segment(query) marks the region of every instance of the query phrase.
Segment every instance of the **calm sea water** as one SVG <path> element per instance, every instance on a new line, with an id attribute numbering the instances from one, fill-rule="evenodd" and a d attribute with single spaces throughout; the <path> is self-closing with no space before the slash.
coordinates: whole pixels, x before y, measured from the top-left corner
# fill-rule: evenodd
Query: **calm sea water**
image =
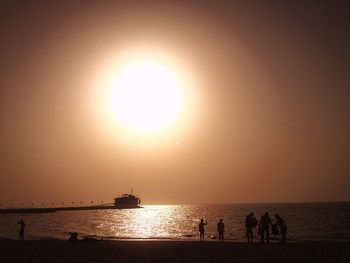
<path id="1" fill-rule="evenodd" d="M 145 206 L 141 209 L 80 211 L 72 211 L 43 214 L 0 214 L 0 237 L 17 238 L 19 225 L 15 224 L 22 218 L 26 223 L 26 239 L 52 238 L 67 239 L 70 231 L 79 232 L 79 237 L 88 236 L 109 239 L 170 239 L 191 240 L 197 238 L 199 218 L 207 218 L 206 237 L 213 240 L 217 237 L 216 224 L 220 218 L 224 218 L 225 228 L 225 238 L 236 241 L 245 241 L 244 225 L 245 217 L 251 210 L 259 220 L 264 211 L 269 211 L 272 220 L 275 213 L 279 213 L 285 220 L 288 226 L 288 239 L 294 241 L 317 240 L 350 240 L 350 203 L 299 203 L 297 204 L 243 204 L 221 205 L 206 205 L 170 206 L 166 205 L 158 206 Z M 255 236 L 258 237 L 255 229 Z"/>

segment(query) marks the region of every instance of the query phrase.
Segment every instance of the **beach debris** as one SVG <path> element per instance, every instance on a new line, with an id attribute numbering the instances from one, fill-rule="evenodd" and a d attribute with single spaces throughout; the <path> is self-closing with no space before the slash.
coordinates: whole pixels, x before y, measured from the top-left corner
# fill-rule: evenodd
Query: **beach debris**
<path id="1" fill-rule="evenodd" d="M 76 232 L 68 232 L 68 233 L 70 236 L 67 241 L 70 242 L 79 242 L 77 241 L 85 243 L 90 242 L 100 241 L 100 239 L 97 239 L 93 237 L 89 236 L 82 237 L 84 238 L 82 239 L 78 239 L 78 233 Z"/>

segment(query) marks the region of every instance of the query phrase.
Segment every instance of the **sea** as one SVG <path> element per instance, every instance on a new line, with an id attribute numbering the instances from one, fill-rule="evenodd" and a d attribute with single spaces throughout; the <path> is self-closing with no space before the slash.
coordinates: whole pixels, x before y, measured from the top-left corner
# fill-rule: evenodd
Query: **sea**
<path id="1" fill-rule="evenodd" d="M 17 239 L 19 229 L 18 220 L 24 220 L 26 225 L 25 232 L 25 239 L 67 239 L 70 232 L 77 232 L 79 238 L 88 237 L 100 239 L 123 240 L 194 240 L 198 239 L 198 224 L 201 218 L 207 220 L 205 236 L 207 240 L 217 240 L 216 224 L 222 218 L 225 225 L 225 239 L 231 241 L 245 241 L 245 217 L 252 211 L 258 220 L 267 210 L 273 222 L 275 222 L 274 214 L 278 213 L 286 222 L 288 229 L 287 238 L 289 242 L 316 241 L 339 241 L 350 240 L 350 202 L 340 202 L 336 203 L 290 203 L 246 204 L 220 204 L 198 205 L 146 205 L 138 209 L 107 210 L 65 211 L 52 213 L 32 214 L 0 214 L 0 238 Z M 256 241 L 258 238 L 257 229 L 255 229 L 254 234 Z M 270 235 L 272 239 L 277 241 L 279 237 Z"/>

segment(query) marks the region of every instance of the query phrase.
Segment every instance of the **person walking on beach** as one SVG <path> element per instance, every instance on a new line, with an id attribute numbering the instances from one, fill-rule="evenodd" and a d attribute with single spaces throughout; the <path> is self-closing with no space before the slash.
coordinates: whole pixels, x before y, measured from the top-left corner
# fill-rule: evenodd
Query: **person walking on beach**
<path id="1" fill-rule="evenodd" d="M 258 223 L 254 216 L 255 215 L 251 212 L 250 214 L 246 216 L 245 223 L 246 231 L 246 235 L 248 242 L 249 243 L 253 243 L 253 228 L 257 226 Z"/>
<path id="2" fill-rule="evenodd" d="M 24 240 L 24 234 L 25 224 L 23 220 L 20 220 L 17 224 L 21 225 L 20 226 L 19 234 L 19 238 L 20 240 Z"/>
<path id="3" fill-rule="evenodd" d="M 264 243 L 265 234 L 266 236 L 266 240 L 268 244 L 269 242 L 269 226 L 272 225 L 271 219 L 270 218 L 268 212 L 264 212 L 266 213 L 261 217 L 259 225 L 259 235 L 261 235 L 261 243 Z"/>
<path id="4" fill-rule="evenodd" d="M 205 229 L 205 225 L 207 225 L 207 220 L 204 224 L 204 220 L 202 218 L 201 221 L 199 224 L 200 240 L 204 240 Z"/>
<path id="5" fill-rule="evenodd" d="M 225 230 L 224 226 L 223 219 L 219 219 L 221 220 L 217 223 L 217 229 L 219 236 L 219 240 L 225 241 L 224 240 L 224 228 Z"/>
<path id="6" fill-rule="evenodd" d="M 283 218 L 278 215 L 280 214 L 275 214 L 276 222 L 275 226 L 279 227 L 280 233 L 282 237 L 281 241 L 279 242 L 283 243 L 287 243 L 286 242 L 287 226 Z"/>

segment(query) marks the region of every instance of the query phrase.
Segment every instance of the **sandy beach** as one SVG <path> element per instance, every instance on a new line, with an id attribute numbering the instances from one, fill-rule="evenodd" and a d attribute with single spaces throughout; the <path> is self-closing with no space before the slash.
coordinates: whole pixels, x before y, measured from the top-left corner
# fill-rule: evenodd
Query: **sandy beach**
<path id="1" fill-rule="evenodd" d="M 259 244 L 249 245 L 244 243 L 226 242 L 173 241 L 99 241 L 70 243 L 65 241 L 57 240 L 31 240 L 22 242 L 15 240 L 10 240 L 2 239 L 0 242 L 0 263 L 15 262 L 82 262 L 86 263 L 91 262 L 248 262 L 282 262 L 286 263 L 291 262 L 350 262 L 350 242 L 309 242 L 284 244 Z"/>

